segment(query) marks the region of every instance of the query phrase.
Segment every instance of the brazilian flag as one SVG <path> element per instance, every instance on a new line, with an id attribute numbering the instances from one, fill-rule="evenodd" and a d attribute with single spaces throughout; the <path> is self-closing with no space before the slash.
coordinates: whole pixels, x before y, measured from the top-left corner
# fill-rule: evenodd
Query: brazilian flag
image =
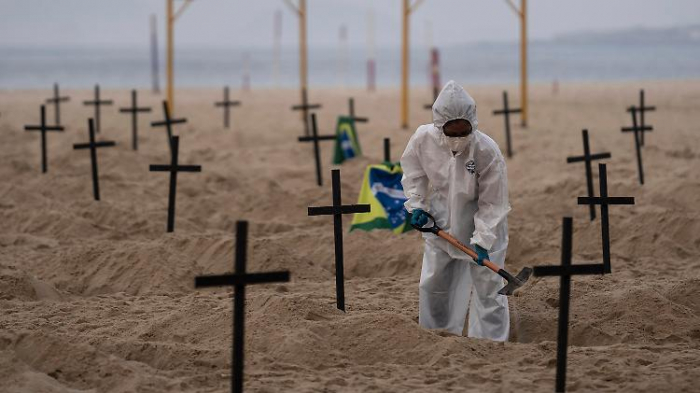
<path id="1" fill-rule="evenodd" d="M 382 165 L 370 165 L 366 168 L 361 189 L 358 200 L 358 204 L 371 204 L 371 213 L 355 213 L 353 219 L 350 231 L 357 229 L 369 231 L 375 229 L 389 229 L 398 234 L 408 231 L 412 229 L 409 223 L 409 214 L 403 206 L 407 199 L 404 194 L 401 180 L 403 173 L 400 164 Z"/>
<path id="2" fill-rule="evenodd" d="M 347 160 L 353 158 L 362 154 L 353 118 L 339 115 L 336 130 L 336 137 L 333 161 L 333 165 L 338 165 Z"/>

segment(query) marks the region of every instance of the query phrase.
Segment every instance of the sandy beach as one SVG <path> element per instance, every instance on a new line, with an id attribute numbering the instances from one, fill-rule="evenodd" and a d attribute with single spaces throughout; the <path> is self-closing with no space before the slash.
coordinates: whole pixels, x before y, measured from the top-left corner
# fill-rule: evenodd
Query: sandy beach
<path id="1" fill-rule="evenodd" d="M 129 90 L 102 89 L 103 98 L 115 100 L 115 105 L 103 108 L 101 140 L 115 140 L 118 146 L 98 151 L 102 201 L 93 201 L 89 152 L 71 147 L 87 140 L 87 119 L 94 109 L 80 104 L 93 96 L 91 90 L 61 90 L 72 98 L 61 110 L 66 131 L 48 134 L 48 173 L 41 175 L 39 133 L 23 131 L 23 125 L 39 123 L 39 105 L 52 94 L 49 90 L 0 90 L 0 392 L 227 392 L 231 367 L 232 291 L 228 289 L 195 290 L 194 276 L 233 271 L 235 220 L 249 220 L 248 271 L 291 270 L 291 283 L 248 286 L 246 317 L 246 390 L 252 392 L 548 392 L 554 390 L 559 286 L 558 278 L 534 278 L 510 300 L 511 324 L 510 342 L 498 343 L 424 330 L 418 326 L 418 289 L 423 243 L 416 231 L 397 236 L 385 231 L 347 233 L 352 217 L 344 217 L 347 314 L 336 310 L 332 218 L 307 216 L 307 206 L 330 205 L 331 142 L 322 143 L 324 187 L 316 186 L 312 146 L 296 142 L 304 130 L 298 113 L 288 109 L 299 101 L 298 90 L 231 91 L 243 104 L 232 112 L 232 129 L 222 129 L 222 112 L 212 104 L 221 99 L 221 90 L 177 89 L 175 115 L 189 120 L 174 130 L 180 137 L 180 163 L 202 165 L 202 172 L 179 174 L 175 233 L 166 234 L 168 174 L 148 172 L 149 164 L 169 164 L 165 130 L 150 128 L 149 121 L 162 119 L 161 97 L 141 90 L 139 102 L 155 111 L 141 116 L 139 152 L 131 151 L 131 118 L 116 109 L 130 105 Z M 577 206 L 577 197 L 587 194 L 583 164 L 566 164 L 566 156 L 582 155 L 581 128 L 589 129 L 592 152 L 609 151 L 608 182 L 610 196 L 635 196 L 636 205 L 610 207 L 613 275 L 573 277 L 569 334 L 568 390 L 578 392 L 697 392 L 700 375 L 700 148 L 700 80 L 562 84 L 557 95 L 549 85 L 532 85 L 530 126 L 524 130 L 513 120 L 513 158 L 507 161 L 511 210 L 509 217 L 510 239 L 506 268 L 515 272 L 526 266 L 560 263 L 562 216 L 574 216 L 574 263 L 602 263 L 600 220 L 589 221 L 587 206 Z M 354 97 L 357 115 L 370 117 L 370 123 L 357 125 L 364 156 L 340 165 L 344 203 L 356 203 L 365 166 L 382 161 L 384 137 L 391 137 L 393 158 L 397 161 L 415 127 L 431 121 L 431 113 L 421 108 L 432 99 L 428 88 L 411 90 L 411 128 L 399 128 L 398 90 L 313 89 L 309 99 L 324 104 L 318 115 L 320 134 L 334 133 L 337 116 L 347 113 L 347 97 Z M 464 86 L 478 102 L 479 128 L 505 149 L 503 118 L 490 113 L 501 106 L 501 91 L 508 87 L 513 105 L 518 105 L 516 86 Z M 655 130 L 647 135 L 643 155 L 646 185 L 638 184 L 634 138 L 619 129 L 632 123 L 624 108 L 637 103 L 640 87 L 657 110 L 645 117 Z"/>

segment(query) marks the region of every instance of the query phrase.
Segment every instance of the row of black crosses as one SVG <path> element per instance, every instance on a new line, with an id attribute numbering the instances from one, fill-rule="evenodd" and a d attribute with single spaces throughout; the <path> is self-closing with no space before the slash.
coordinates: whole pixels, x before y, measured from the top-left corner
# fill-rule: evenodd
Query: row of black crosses
<path id="1" fill-rule="evenodd" d="M 131 90 L 131 107 L 118 108 L 120 113 L 130 113 L 132 116 L 132 146 L 133 150 L 138 150 L 138 113 L 144 113 L 151 112 L 151 107 L 139 107 L 137 103 L 137 90 Z M 94 106 L 94 110 L 95 132 L 99 134 L 101 130 L 101 110 L 102 106 L 106 106 L 113 105 L 113 101 L 101 99 L 100 94 L 100 85 L 94 86 L 94 99 L 83 101 L 83 104 L 87 106 Z M 55 126 L 61 127 L 60 103 L 70 101 L 70 96 L 60 96 L 59 84 L 54 84 L 54 93 L 53 97 L 47 99 L 45 103 L 54 104 Z M 230 111 L 231 107 L 242 105 L 240 101 L 231 101 L 229 97 L 229 86 L 224 86 L 224 97 L 223 101 L 215 102 L 215 107 L 224 107 L 224 128 L 230 128 Z M 172 138 L 170 132 L 168 138 Z"/>
<path id="2" fill-rule="evenodd" d="M 565 392 L 566 386 L 566 377 L 569 319 L 570 291 L 571 277 L 575 275 L 587 275 L 608 274 L 612 272 L 611 263 L 609 221 L 609 205 L 631 205 L 635 203 L 634 197 L 614 197 L 608 196 L 607 174 L 607 165 L 599 162 L 599 198 L 592 195 L 591 161 L 594 159 L 611 158 L 609 153 L 590 154 L 587 130 L 583 130 L 584 155 L 579 157 L 568 157 L 567 162 L 585 162 L 588 182 L 588 196 L 578 197 L 578 205 L 589 205 L 591 209 L 591 219 L 595 219 L 595 206 L 600 204 L 601 224 L 601 232 L 603 263 L 595 264 L 578 264 L 572 265 L 573 221 L 572 217 L 564 217 L 563 222 L 561 254 L 561 265 L 535 266 L 533 274 L 540 277 L 553 276 L 560 276 L 559 310 L 557 344 L 557 359 L 555 392 Z"/>
<path id="3" fill-rule="evenodd" d="M 167 102 L 163 101 L 163 107 L 165 119 L 161 121 L 152 122 L 150 126 L 157 127 L 165 126 L 167 133 L 168 143 L 171 155 L 171 165 L 150 165 L 149 170 L 153 172 L 165 171 L 170 173 L 167 226 L 167 232 L 174 232 L 176 198 L 177 176 L 178 172 L 201 172 L 201 165 L 179 165 L 179 136 L 172 136 L 172 125 L 185 123 L 188 119 L 171 119 Z M 95 135 L 98 131 L 99 105 L 110 105 L 111 101 L 99 99 L 99 86 L 95 87 L 95 99 L 91 101 L 85 101 L 86 105 L 95 105 L 97 117 L 88 119 L 88 130 L 89 142 L 72 145 L 75 150 L 90 149 L 91 167 L 94 200 L 99 201 L 100 197 L 99 175 L 97 149 L 116 146 L 116 141 L 97 141 Z M 41 131 L 42 169 L 43 174 L 47 172 L 46 131 L 64 131 L 64 127 L 59 125 L 49 126 L 46 119 L 46 107 L 41 105 L 41 125 L 25 125 L 25 131 Z M 150 112 L 151 108 L 139 107 L 137 103 L 137 92 L 132 90 L 132 105 L 128 108 L 121 108 L 121 112 L 132 113 L 132 120 L 133 148 L 137 151 L 137 114 L 143 112 Z M 49 101 L 56 104 L 67 101 L 68 97 L 63 97 L 59 95 L 58 85 L 54 85 L 54 97 Z M 60 108 L 56 106 L 56 122 L 60 125 Z"/>

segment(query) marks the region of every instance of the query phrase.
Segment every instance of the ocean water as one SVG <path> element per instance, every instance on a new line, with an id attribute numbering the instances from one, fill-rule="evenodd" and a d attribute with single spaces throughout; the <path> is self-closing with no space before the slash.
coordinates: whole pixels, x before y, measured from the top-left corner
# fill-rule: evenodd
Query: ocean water
<path id="1" fill-rule="evenodd" d="M 552 42 L 534 42 L 529 47 L 529 74 L 531 82 L 572 81 L 610 81 L 700 78 L 700 44 L 568 44 Z M 97 83 L 108 88 L 146 88 L 151 86 L 150 50 L 146 47 L 92 47 L 34 48 L 0 47 L 0 89 L 47 88 L 57 81 L 65 88 L 87 88 Z M 277 79 L 274 72 L 272 48 L 241 49 L 177 47 L 175 65 L 176 85 L 180 87 L 219 87 L 227 83 L 235 88 L 241 85 L 244 75 L 249 74 L 252 87 L 298 87 L 298 58 L 296 48 L 283 48 Z M 442 80 L 455 79 L 465 84 L 516 83 L 519 78 L 519 53 L 517 44 L 497 43 L 493 44 L 473 44 L 440 48 Z M 364 48 L 352 48 L 343 53 L 337 48 L 309 48 L 309 84 L 316 87 L 366 87 L 366 52 Z M 398 86 L 400 82 L 400 48 L 378 48 L 376 56 L 378 87 Z M 411 50 L 411 83 L 418 85 L 428 85 L 429 51 L 423 47 Z M 164 83 L 164 53 L 159 53 L 161 88 Z"/>

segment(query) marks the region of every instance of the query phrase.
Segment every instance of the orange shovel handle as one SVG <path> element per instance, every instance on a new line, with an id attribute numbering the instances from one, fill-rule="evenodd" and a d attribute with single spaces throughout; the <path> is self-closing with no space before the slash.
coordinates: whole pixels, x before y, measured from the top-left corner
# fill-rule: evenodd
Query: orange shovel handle
<path id="1" fill-rule="evenodd" d="M 454 246 L 467 254 L 475 260 L 478 258 L 477 253 L 441 229 L 437 231 L 436 235 L 444 239 Z M 498 273 L 500 269 L 499 267 L 490 261 L 485 259 L 483 262 L 483 266 L 485 266 L 494 272 Z"/>

